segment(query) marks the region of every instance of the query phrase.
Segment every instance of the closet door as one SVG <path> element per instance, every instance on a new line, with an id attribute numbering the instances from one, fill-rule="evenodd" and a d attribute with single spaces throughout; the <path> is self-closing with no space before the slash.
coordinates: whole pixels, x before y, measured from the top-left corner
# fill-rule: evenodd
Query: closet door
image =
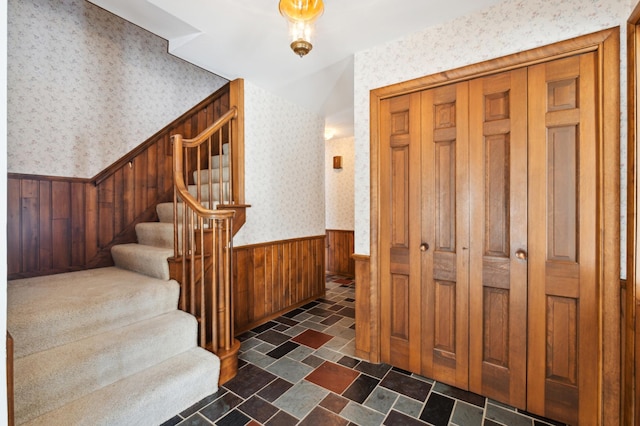
<path id="1" fill-rule="evenodd" d="M 493 76 L 470 81 L 470 159 L 469 164 L 471 201 L 470 206 L 470 234 L 471 242 L 470 265 L 470 390 L 516 407 L 526 408 L 527 263 L 527 69 L 520 69 Z"/>
<path id="2" fill-rule="evenodd" d="M 421 306 L 420 259 L 421 255 L 420 179 L 420 94 L 415 93 L 381 101 L 380 109 L 380 151 L 379 249 L 381 313 L 381 361 L 415 372 L 420 372 L 420 328 Z"/>
<path id="3" fill-rule="evenodd" d="M 528 364 L 528 411 L 573 424 L 593 424 L 598 417 L 598 380 L 599 344 L 596 239 L 596 199 L 598 171 L 596 144 L 598 116 L 595 107 L 597 88 L 595 76 L 595 53 L 591 53 L 529 67 L 529 75 L 529 307 Z"/>
<path id="4" fill-rule="evenodd" d="M 468 288 L 468 262 L 469 256 L 468 211 L 468 83 L 464 82 L 422 92 L 422 243 L 421 262 L 422 274 L 422 375 L 465 389 L 468 389 L 468 309 L 469 305 Z"/>

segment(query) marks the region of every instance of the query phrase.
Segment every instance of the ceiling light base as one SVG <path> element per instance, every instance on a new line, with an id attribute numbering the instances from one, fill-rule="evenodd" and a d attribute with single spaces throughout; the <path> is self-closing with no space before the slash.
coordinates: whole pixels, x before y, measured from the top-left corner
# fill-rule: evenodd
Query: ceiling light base
<path id="1" fill-rule="evenodd" d="M 309 41 L 299 39 L 294 41 L 290 44 L 291 49 L 297 54 L 301 57 L 302 57 L 309 53 L 312 49 L 312 45 Z"/>

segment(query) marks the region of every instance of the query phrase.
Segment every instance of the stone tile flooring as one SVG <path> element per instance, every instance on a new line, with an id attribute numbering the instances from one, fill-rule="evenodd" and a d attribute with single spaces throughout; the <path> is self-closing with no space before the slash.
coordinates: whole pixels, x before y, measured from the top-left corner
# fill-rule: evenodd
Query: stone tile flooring
<path id="1" fill-rule="evenodd" d="M 163 426 L 175 426 L 218 425 L 222 426 L 261 425 L 287 426 L 292 425 L 335 426 L 348 425 L 399 425 L 470 426 L 480 425 L 529 426 L 558 425 L 559 423 L 533 416 L 478 395 L 455 388 L 385 364 L 372 364 L 354 357 L 355 343 L 354 281 L 344 277 L 327 275 L 327 289 L 325 297 L 293 310 L 278 318 L 241 335 L 240 368 L 237 376 L 213 394 L 166 422 Z"/>

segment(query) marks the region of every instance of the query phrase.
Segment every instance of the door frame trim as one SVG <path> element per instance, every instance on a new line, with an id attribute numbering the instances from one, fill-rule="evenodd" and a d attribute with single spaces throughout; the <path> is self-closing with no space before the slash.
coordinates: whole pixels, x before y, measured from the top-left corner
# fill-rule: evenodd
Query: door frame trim
<path id="1" fill-rule="evenodd" d="M 379 187 L 380 101 L 387 98 L 481 77 L 587 52 L 596 52 L 598 85 L 597 108 L 600 124 L 598 128 L 597 213 L 596 221 L 598 228 L 597 278 L 600 306 L 600 369 L 598 376 L 600 403 L 600 424 L 604 423 L 603 418 L 615 425 L 619 422 L 621 412 L 620 311 L 620 147 L 620 29 L 616 27 L 541 47 L 372 90 L 370 95 L 370 260 L 371 298 L 369 318 L 371 330 L 371 359 L 380 359 L 380 272 L 378 267 L 379 251 Z"/>

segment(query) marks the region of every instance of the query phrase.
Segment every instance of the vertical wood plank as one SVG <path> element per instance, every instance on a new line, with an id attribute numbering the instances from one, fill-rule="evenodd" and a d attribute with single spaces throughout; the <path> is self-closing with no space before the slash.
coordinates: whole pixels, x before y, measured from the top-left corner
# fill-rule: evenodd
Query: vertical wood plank
<path id="1" fill-rule="evenodd" d="M 147 206 L 153 205 L 157 201 L 159 190 L 158 192 L 157 180 L 158 174 L 157 151 L 157 145 L 152 145 L 148 148 L 146 157 L 147 159 L 147 173 L 146 182 L 147 202 Z"/>
<path id="2" fill-rule="evenodd" d="M 38 266 L 39 258 L 38 253 L 39 237 L 38 233 L 39 229 L 39 186 L 38 181 L 25 179 L 21 183 L 21 217 L 22 261 L 22 270 L 27 271 L 38 270 Z"/>
<path id="3" fill-rule="evenodd" d="M 254 257 L 253 273 L 254 277 L 253 296 L 254 303 L 253 312 L 254 318 L 261 318 L 265 316 L 265 251 L 264 247 L 258 247 L 254 249 Z"/>
<path id="4" fill-rule="evenodd" d="M 147 176 L 147 151 L 144 151 L 136 160 L 133 166 L 134 168 L 134 189 L 135 211 L 135 217 L 137 217 L 145 211 L 148 205 L 148 201 L 146 192 Z"/>
<path id="5" fill-rule="evenodd" d="M 21 236 L 21 230 L 22 226 L 21 219 L 21 180 L 17 178 L 7 178 L 7 271 L 9 275 L 18 273 L 22 271 L 21 264 L 22 243 Z"/>
<path id="6" fill-rule="evenodd" d="M 70 227 L 71 213 L 71 187 L 70 182 L 60 181 L 53 181 L 51 186 L 52 198 L 52 237 L 53 247 L 57 248 L 53 252 L 53 269 L 63 269 L 71 266 L 71 231 Z"/>
<path id="7" fill-rule="evenodd" d="M 99 246 L 102 248 L 107 246 L 112 240 L 114 236 L 114 193 L 113 189 L 114 183 L 114 177 L 112 176 L 101 182 L 98 187 L 99 221 L 99 229 L 98 233 L 99 241 Z"/>
<path id="8" fill-rule="evenodd" d="M 85 264 L 86 244 L 85 222 L 86 218 L 85 187 L 87 184 L 80 182 L 73 182 L 71 185 L 71 240 L 71 266 L 81 266 Z"/>
<path id="9" fill-rule="evenodd" d="M 51 207 L 52 203 L 51 186 L 51 181 L 39 181 L 39 210 L 39 236 L 40 240 L 39 249 L 40 257 L 39 266 L 39 270 L 46 271 L 52 268 L 53 262 L 52 223 L 52 214 Z"/>
<path id="10" fill-rule="evenodd" d="M 95 256 L 98 252 L 98 191 L 96 186 L 90 183 L 85 185 L 85 236 L 86 240 L 85 255 L 85 259 L 88 264 Z"/>
<path id="11" fill-rule="evenodd" d="M 122 203 L 123 219 L 124 223 L 128 224 L 133 222 L 136 216 L 135 209 L 135 173 L 133 163 L 129 164 L 122 168 L 123 178 L 123 192 Z"/>
<path id="12" fill-rule="evenodd" d="M 114 206 L 113 213 L 114 235 L 118 234 L 125 228 L 126 224 L 124 218 L 124 172 L 124 168 L 129 168 L 126 166 L 118 170 L 114 174 L 114 189 L 113 187 L 114 195 Z"/>

